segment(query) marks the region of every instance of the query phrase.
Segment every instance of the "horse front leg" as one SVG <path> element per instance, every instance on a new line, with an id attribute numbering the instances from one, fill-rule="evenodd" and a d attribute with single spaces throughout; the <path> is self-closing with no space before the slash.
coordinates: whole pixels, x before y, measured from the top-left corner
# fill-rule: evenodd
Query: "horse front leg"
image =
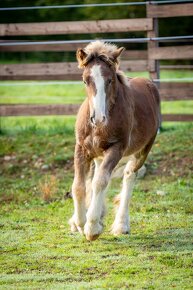
<path id="1" fill-rule="evenodd" d="M 119 206 L 116 215 L 115 220 L 112 226 L 112 232 L 114 235 L 127 234 L 130 232 L 130 226 L 129 211 L 129 207 L 131 196 L 135 182 L 136 176 L 135 168 L 136 160 L 134 156 L 128 162 L 124 170 L 123 180 L 122 189 L 120 195 L 119 197 L 118 195 L 118 200 Z"/>
<path id="2" fill-rule="evenodd" d="M 86 220 L 86 200 L 85 202 L 86 196 L 86 177 L 89 170 L 90 163 L 86 158 L 82 149 L 80 145 L 76 145 L 75 149 L 74 162 L 74 168 L 75 172 L 74 179 L 72 187 L 72 194 L 74 205 L 74 213 L 72 217 L 69 221 L 70 226 L 72 232 L 79 231 L 83 235 L 83 231 Z"/>
<path id="3" fill-rule="evenodd" d="M 101 220 L 101 216 L 103 216 L 104 204 L 105 195 L 105 191 L 109 182 L 112 171 L 115 167 L 119 161 L 122 156 L 122 152 L 119 147 L 114 145 L 113 147 L 109 148 L 105 154 L 102 162 L 95 173 L 92 183 L 92 196 L 89 208 L 86 216 L 87 220 L 84 228 L 84 232 L 87 240 L 91 241 L 97 239 L 100 234 L 102 233 L 103 227 Z"/>

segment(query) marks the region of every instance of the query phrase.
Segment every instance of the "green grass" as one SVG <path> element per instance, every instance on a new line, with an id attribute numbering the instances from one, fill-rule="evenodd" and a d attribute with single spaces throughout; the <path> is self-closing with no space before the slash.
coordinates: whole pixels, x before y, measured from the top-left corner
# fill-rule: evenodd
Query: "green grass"
<path id="1" fill-rule="evenodd" d="M 30 104 L 51 104 L 80 103 L 84 100 L 85 96 L 85 91 L 84 84 L 62 84 L 42 85 L 36 86 L 33 82 L 29 82 L 25 85 L 26 81 L 20 82 L 22 86 L 7 86 L 9 83 L 14 84 L 14 82 L 5 81 L 7 82 L 0 82 L 0 84 L 8 84 L 5 86 L 0 86 L 0 103 L 13 104 L 27 103 Z M 69 118 L 58 116 L 50 116 L 48 117 L 11 117 L 1 118 L 0 125 L 3 132 L 7 131 L 11 131 L 11 132 L 25 129 L 33 131 L 41 130 L 41 128 L 49 127 L 54 128 L 61 127 L 60 125 L 64 123 Z M 187 101 L 180 101 L 162 102 L 162 112 L 167 114 L 171 113 L 175 114 L 179 113 L 183 114 L 191 114 L 193 110 L 193 103 L 192 99 Z M 161 71 L 161 78 L 182 78 L 186 77 L 193 78 L 193 71 L 168 71 Z M 133 77 L 137 75 L 139 76 L 148 77 L 147 73 L 143 72 L 139 73 L 134 73 L 132 72 L 128 74 Z"/>
<path id="2" fill-rule="evenodd" d="M 85 93 L 84 84 L 60 84 L 40 85 L 36 86 L 33 82 L 29 82 L 25 85 L 26 81 L 20 82 L 22 85 L 8 86 L 11 82 L 12 85 L 15 83 L 13 82 L 5 81 L 0 83 L 0 97 L 1 95 L 0 103 L 27 103 L 32 104 L 36 103 L 38 104 L 43 103 L 41 104 L 47 103 L 49 104 L 54 103 L 58 104 L 65 103 L 80 103 L 85 97 Z M 193 71 L 168 71 L 161 71 L 161 79 L 183 78 L 192 78 L 193 82 Z M 139 72 L 137 73 L 131 72 L 127 74 L 132 77 L 137 76 L 148 77 L 148 72 Z M 1 86 L 1 84 L 7 84 L 6 86 Z"/>
<path id="3" fill-rule="evenodd" d="M 113 180 L 107 194 L 108 213 L 105 222 L 104 232 L 99 239 L 91 243 L 78 234 L 71 234 L 68 225 L 68 220 L 73 212 L 73 202 L 68 196 L 73 178 L 74 125 L 75 121 L 75 116 L 51 116 L 47 117 L 13 117 L 1 118 L 0 145 L 0 273 L 0 289 L 136 289 L 192 289 L 192 239 L 193 235 L 192 222 L 192 196 L 193 180 L 192 176 L 193 128 L 193 123 L 163 123 L 162 132 L 157 137 L 152 150 L 146 163 L 147 173 L 144 179 L 137 181 L 133 194 L 131 208 L 131 236 L 114 237 L 110 233 L 110 226 L 114 219 L 113 202 L 113 197 L 119 193 L 121 180 L 117 179 Z M 1 102 L 10 103 L 21 96 L 21 88 L 25 94 L 25 100 L 30 103 L 34 98 L 38 102 L 48 102 L 49 97 L 54 102 L 66 102 L 68 95 L 70 101 L 77 96 L 84 97 L 84 89 L 82 85 L 71 86 L 60 86 L 32 87 L 0 87 L 0 95 L 5 97 Z M 162 108 L 165 113 L 192 113 L 192 101 L 162 102 Z M 162 191 L 164 195 L 158 195 L 156 191 Z"/>
<path id="4" fill-rule="evenodd" d="M 24 117 L 20 116 L 22 117 L 1 117 L 0 122 L 1 134 L 5 134 L 10 133 L 14 135 L 20 132 L 28 132 L 32 134 L 34 133 L 41 134 L 46 131 L 53 135 L 57 133 L 64 133 L 67 131 L 71 133 L 73 132 L 74 128 L 74 126 L 75 116 L 48 116 L 28 117 Z"/>
<path id="5" fill-rule="evenodd" d="M 193 124 L 164 124 L 163 132 L 157 137 L 155 144 L 147 162 L 148 173 L 144 179 L 137 182 L 134 190 L 131 207 L 131 236 L 113 237 L 110 233 L 110 226 L 114 218 L 112 199 L 119 192 L 120 186 L 120 180 L 114 180 L 107 194 L 108 213 L 104 232 L 97 241 L 90 243 L 78 234 L 71 234 L 69 230 L 68 221 L 73 211 L 72 199 L 65 199 L 66 192 L 70 190 L 73 177 L 72 161 L 74 144 L 73 128 L 74 124 L 74 117 L 64 119 L 60 127 L 55 127 L 55 132 L 44 127 L 34 130 L 10 131 L 1 136 L 0 160 L 1 164 L 0 180 L 1 218 L 0 226 L 1 230 L 0 241 L 1 246 L 0 267 L 0 289 L 7 289 L 151 289 L 191 289 L 191 255 L 193 247 L 191 241 L 192 233 L 192 192 L 193 180 L 191 175 L 192 165 L 191 161 L 193 128 Z M 56 180 L 55 190 L 48 203 L 42 197 L 42 186 L 53 176 Z M 165 191 L 165 196 L 160 196 L 155 193 L 159 190 Z M 6 160 L 5 156 L 12 156 L 11 160 Z M 42 165 L 49 165 L 45 170 Z"/>
<path id="6" fill-rule="evenodd" d="M 26 82 L 22 82 L 24 85 L 20 86 L 0 86 L 0 94 L 1 98 L 0 103 L 28 103 L 30 104 L 39 103 L 45 104 L 46 103 L 50 104 L 53 103 L 81 103 L 85 95 L 85 90 L 83 84 L 66 84 L 44 85 L 39 85 L 37 86 L 32 83 L 25 85 Z"/>

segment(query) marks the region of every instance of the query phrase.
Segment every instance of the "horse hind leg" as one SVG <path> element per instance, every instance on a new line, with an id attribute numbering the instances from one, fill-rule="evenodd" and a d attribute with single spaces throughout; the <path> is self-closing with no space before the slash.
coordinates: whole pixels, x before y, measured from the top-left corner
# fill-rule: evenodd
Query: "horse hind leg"
<path id="1" fill-rule="evenodd" d="M 155 138 L 154 136 L 150 141 L 147 146 L 144 147 L 141 151 L 136 154 L 131 156 L 131 157 L 126 165 L 124 172 L 122 188 L 120 195 L 120 199 L 116 202 L 119 203 L 118 209 L 116 215 L 115 220 L 112 226 L 112 233 L 115 235 L 126 234 L 130 232 L 129 208 L 129 207 L 131 196 L 135 182 L 138 171 L 143 165 L 151 148 Z"/>

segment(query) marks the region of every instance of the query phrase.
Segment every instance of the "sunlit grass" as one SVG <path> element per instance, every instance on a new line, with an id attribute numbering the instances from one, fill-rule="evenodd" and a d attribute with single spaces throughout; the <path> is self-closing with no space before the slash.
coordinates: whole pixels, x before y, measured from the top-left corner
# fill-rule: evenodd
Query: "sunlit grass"
<path id="1" fill-rule="evenodd" d="M 25 81 L 22 86 L 15 86 L 13 81 L 10 86 L 0 86 L 0 103 L 26 103 L 33 104 L 37 103 L 41 104 L 45 104 L 45 103 L 49 104 L 56 103 L 54 104 L 67 103 L 81 103 L 85 96 L 85 92 L 84 85 L 75 83 L 76 84 L 60 84 L 46 85 L 46 82 L 42 85 L 36 85 L 33 83 L 25 85 Z"/>
<path id="2" fill-rule="evenodd" d="M 81 103 L 85 97 L 85 91 L 84 84 L 80 82 L 81 83 L 65 83 L 67 84 L 57 82 L 57 84 L 46 84 L 46 82 L 42 82 L 45 84 L 40 85 L 36 85 L 36 83 L 23 81 L 24 82 L 16 82 L 22 85 L 14 85 L 15 82 L 9 82 L 5 81 L 6 82 L 0 82 L 0 103 L 8 103 L 13 104 L 23 103 L 36 104 L 34 103 L 42 104 L 46 104 L 45 103 L 49 104 L 56 103 L 54 104 L 69 103 Z M 193 82 L 193 71 L 170 71 L 164 70 L 166 71 L 161 71 L 161 79 L 167 79 L 169 80 L 173 78 L 192 78 Z M 137 76 L 148 77 L 148 72 L 139 72 L 137 73 L 131 72 L 126 75 L 133 77 Z M 1 84 L 6 84 L 6 86 L 1 86 Z"/>
<path id="3" fill-rule="evenodd" d="M 41 134 L 45 129 L 48 133 L 53 135 L 57 133 L 63 133 L 68 132 L 72 133 L 74 132 L 75 116 L 46 116 L 24 117 L 20 116 L 18 117 L 1 117 L 0 119 L 0 123 L 1 133 L 5 134 L 7 131 L 7 133 L 16 134 L 19 132 L 26 131 L 33 133 L 37 133 Z"/>
<path id="4" fill-rule="evenodd" d="M 107 204 L 108 210 L 103 234 L 95 242 L 89 243 L 79 234 L 71 234 L 69 229 L 68 220 L 73 212 L 73 203 L 71 199 L 65 199 L 66 193 L 70 191 L 73 178 L 73 167 L 69 165 L 72 160 L 75 140 L 73 131 L 74 117 L 58 117 L 56 122 L 55 117 L 44 117 L 40 118 L 29 118 L 30 122 L 37 121 L 37 127 L 8 132 L 0 136 L 0 159 L 1 163 L 0 172 L 0 227 L 1 231 L 0 238 L 1 249 L 0 262 L 0 288 L 5 289 L 134 289 L 191 289 L 192 255 L 192 192 L 193 180 L 191 174 L 191 155 L 193 143 L 192 137 L 193 126 L 189 123 L 178 124 L 170 123 L 164 124 L 164 130 L 157 137 L 155 143 L 147 161 L 147 174 L 145 178 L 137 181 L 132 197 L 131 208 L 131 235 L 115 237 L 110 234 L 110 227 L 114 219 L 113 202 L 113 197 L 120 192 L 120 179 L 114 180 L 107 193 Z M 25 123 L 27 119 L 18 117 L 21 123 Z M 158 189 L 165 193 L 161 196 L 157 194 Z M 44 196 L 45 190 L 49 192 L 49 198 Z M 47 165 L 47 169 L 43 169 L 43 165 Z M 53 123 L 52 133 L 50 127 Z M 12 123 L 14 118 L 9 118 Z"/>

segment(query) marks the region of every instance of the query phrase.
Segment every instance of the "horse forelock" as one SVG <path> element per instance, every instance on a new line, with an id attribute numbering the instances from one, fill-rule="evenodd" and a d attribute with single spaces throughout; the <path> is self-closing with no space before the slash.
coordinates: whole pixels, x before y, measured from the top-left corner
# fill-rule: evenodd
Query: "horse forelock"
<path id="1" fill-rule="evenodd" d="M 82 61 L 81 66 L 84 67 L 88 65 L 92 60 L 97 59 L 101 60 L 110 66 L 114 67 L 116 70 L 118 67 L 119 63 L 118 59 L 114 59 L 113 55 L 117 49 L 117 46 L 112 44 L 107 43 L 100 41 L 94 41 L 96 42 L 92 42 L 87 45 L 84 50 L 87 55 L 85 59 Z"/>
<path id="2" fill-rule="evenodd" d="M 119 63 L 115 62 L 106 55 L 102 54 L 94 53 L 92 53 L 88 55 L 87 56 L 82 62 L 81 65 L 83 67 L 85 67 L 94 60 L 96 60 L 97 62 L 97 60 L 101 61 L 105 63 L 109 66 L 115 69 L 116 69 L 116 65 Z"/>

